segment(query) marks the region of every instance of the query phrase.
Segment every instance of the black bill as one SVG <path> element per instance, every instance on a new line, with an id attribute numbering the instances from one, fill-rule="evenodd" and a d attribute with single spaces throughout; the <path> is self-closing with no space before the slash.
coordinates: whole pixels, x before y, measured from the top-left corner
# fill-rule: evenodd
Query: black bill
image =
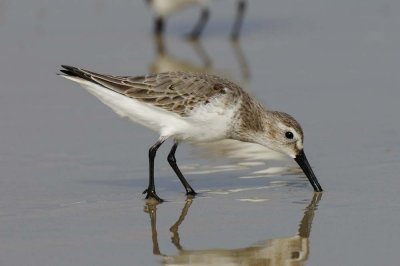
<path id="1" fill-rule="evenodd" d="M 319 192 L 323 191 L 309 163 L 304 152 L 304 150 L 301 150 L 297 156 L 296 155 L 295 160 L 299 165 L 309 180 L 309 181 L 313 187 L 315 192 Z"/>

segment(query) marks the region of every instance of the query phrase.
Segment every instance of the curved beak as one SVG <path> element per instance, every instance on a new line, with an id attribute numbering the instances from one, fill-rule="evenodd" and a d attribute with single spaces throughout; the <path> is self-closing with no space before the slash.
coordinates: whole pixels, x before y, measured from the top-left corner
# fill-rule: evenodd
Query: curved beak
<path id="1" fill-rule="evenodd" d="M 306 176 L 313 187 L 315 192 L 321 192 L 323 191 L 309 163 L 304 152 L 304 150 L 301 150 L 298 155 L 294 158 L 295 160 L 301 168 Z"/>

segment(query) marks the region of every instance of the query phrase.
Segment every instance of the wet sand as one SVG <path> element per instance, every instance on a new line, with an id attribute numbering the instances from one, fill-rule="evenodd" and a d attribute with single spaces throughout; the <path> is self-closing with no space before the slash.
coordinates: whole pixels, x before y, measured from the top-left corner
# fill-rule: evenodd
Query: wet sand
<path id="1" fill-rule="evenodd" d="M 245 16 L 241 41 L 233 44 L 228 39 L 234 12 L 232 1 L 215 1 L 202 41 L 195 44 L 184 40 L 183 35 L 190 30 L 198 14 L 195 8 L 172 17 L 168 23 L 166 39 L 153 39 L 151 13 L 142 1 L 50 1 L 22 1 L 0 0 L 0 123 L 1 127 L 0 142 L 0 265 L 163 265 L 197 263 L 257 265 L 261 263 L 300 265 L 395 265 L 398 261 L 400 205 L 400 142 L 399 103 L 400 36 L 398 32 L 400 3 L 393 0 L 383 2 L 355 0 L 316 3 L 312 1 L 271 1 L 252 0 Z M 183 144 L 177 154 L 178 163 L 194 188 L 201 192 L 197 198 L 187 201 L 183 189 L 166 161 L 169 147 L 161 147 L 156 160 L 156 183 L 158 194 L 168 201 L 156 206 L 145 202 L 141 193 L 147 185 L 147 151 L 157 138 L 155 133 L 121 118 L 75 84 L 55 76 L 61 64 L 75 65 L 103 73 L 136 75 L 170 69 L 202 70 L 225 76 L 242 85 L 270 108 L 292 113 L 304 127 L 306 153 L 325 192 L 316 196 L 308 182 L 291 159 L 253 147 L 237 147 L 231 144 L 196 147 Z"/>

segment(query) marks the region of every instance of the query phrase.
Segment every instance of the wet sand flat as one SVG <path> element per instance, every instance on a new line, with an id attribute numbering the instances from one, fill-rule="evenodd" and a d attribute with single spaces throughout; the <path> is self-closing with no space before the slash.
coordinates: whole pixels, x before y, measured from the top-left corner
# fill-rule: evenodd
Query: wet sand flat
<path id="1" fill-rule="evenodd" d="M 215 1 L 203 39 L 197 43 L 187 42 L 182 36 L 191 29 L 199 10 L 194 8 L 169 18 L 165 39 L 155 39 L 152 35 L 152 14 L 143 1 L 42 1 L 22 1 L 0 0 L 0 168 L 0 265 L 178 265 L 261 265 L 269 263 L 274 265 L 395 265 L 398 261 L 400 205 L 400 142 L 399 103 L 400 36 L 398 32 L 400 3 L 393 0 L 383 2 L 357 0 L 328 2 L 302 1 L 251 1 L 246 12 L 240 43 L 231 43 L 228 38 L 235 8 L 232 0 Z M 292 114 L 304 127 L 306 153 L 323 188 L 322 196 L 315 193 L 293 160 L 252 147 L 240 147 L 233 143 L 197 147 L 182 145 L 177 153 L 177 160 L 190 183 L 201 195 L 186 201 L 184 190 L 167 163 L 168 145 L 160 148 L 156 160 L 156 184 L 159 195 L 168 201 L 159 205 L 147 204 L 141 193 L 146 187 L 148 171 L 147 150 L 157 139 L 157 134 L 119 117 L 111 110 L 81 88 L 56 76 L 61 64 L 73 65 L 104 73 L 123 75 L 139 75 L 154 71 L 178 70 L 205 71 L 225 76 L 242 85 L 268 107 Z"/>

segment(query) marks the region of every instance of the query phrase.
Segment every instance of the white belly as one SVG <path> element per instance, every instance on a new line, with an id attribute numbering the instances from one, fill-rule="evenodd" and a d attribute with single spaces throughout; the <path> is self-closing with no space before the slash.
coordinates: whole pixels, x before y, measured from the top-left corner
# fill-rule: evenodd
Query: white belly
<path id="1" fill-rule="evenodd" d="M 210 104 L 196 108 L 186 118 L 179 115 L 137 100 L 130 98 L 88 81 L 73 77 L 63 76 L 78 83 L 115 112 L 122 117 L 126 117 L 133 121 L 151 129 L 157 132 L 162 136 L 167 137 L 172 137 L 178 140 L 193 142 L 201 142 L 221 139 L 226 138 L 226 132 L 230 124 L 236 108 L 225 109 L 217 100 L 211 101 Z"/>
<path id="2" fill-rule="evenodd" d="M 186 117 L 185 120 L 190 125 L 187 131 L 181 136 L 177 136 L 178 138 L 193 142 L 201 142 L 217 140 L 228 138 L 226 134 L 232 122 L 232 120 L 237 110 L 238 106 L 231 106 L 228 108 L 225 107 L 223 103 L 219 102 L 217 98 L 213 100 L 211 100 L 209 104 L 198 107 L 191 112 L 189 117 Z"/>

